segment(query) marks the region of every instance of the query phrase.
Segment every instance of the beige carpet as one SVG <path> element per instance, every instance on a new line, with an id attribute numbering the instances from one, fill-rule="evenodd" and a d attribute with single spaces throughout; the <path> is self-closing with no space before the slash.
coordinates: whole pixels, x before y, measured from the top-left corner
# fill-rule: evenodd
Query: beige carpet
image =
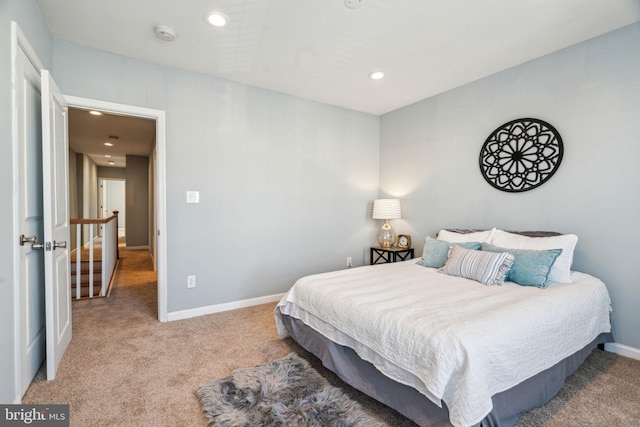
<path id="1" fill-rule="evenodd" d="M 207 426 L 194 392 L 198 386 L 216 378 L 227 376 L 235 369 L 250 366 L 283 356 L 294 350 L 304 356 L 334 384 L 343 385 L 336 377 L 321 368 L 316 361 L 290 340 L 281 340 L 276 333 L 272 314 L 274 303 L 168 323 L 159 323 L 157 319 L 156 276 L 151 270 L 151 259 L 146 251 L 122 250 L 120 266 L 110 298 L 73 302 L 73 339 L 62 362 L 56 380 L 47 383 L 43 368 L 23 398 L 23 403 L 70 403 L 71 426 Z M 626 427 L 640 427 L 640 362 L 597 350 L 557 397 L 545 406 L 522 417 L 517 427 L 613 426 Z M 408 427 L 414 424 L 385 407 L 345 386 L 345 390 L 390 427 Z"/>

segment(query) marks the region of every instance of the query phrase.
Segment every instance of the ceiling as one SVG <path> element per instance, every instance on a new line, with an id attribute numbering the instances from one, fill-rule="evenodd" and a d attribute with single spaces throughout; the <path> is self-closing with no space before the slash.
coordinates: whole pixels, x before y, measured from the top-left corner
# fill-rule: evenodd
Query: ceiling
<path id="1" fill-rule="evenodd" d="M 244 84 L 377 115 L 385 113 L 627 25 L 640 21 L 640 0 L 345 0 L 360 7 L 348 8 L 344 0 L 37 0 L 54 38 L 133 58 L 210 75 Z M 205 22 L 204 14 L 213 10 L 222 11 L 228 18 L 227 26 L 218 29 Z M 158 25 L 170 26 L 177 34 L 176 41 L 166 42 L 155 37 L 154 29 Z M 387 74 L 383 80 L 371 80 L 366 76 L 377 69 Z M 105 153 L 102 147 L 95 155 L 98 162 Z M 121 140 L 125 139 L 124 125 L 120 125 Z M 82 137 L 89 139 L 89 129 Z M 104 132 L 95 138 L 104 138 Z"/>
<path id="2" fill-rule="evenodd" d="M 154 120 L 103 113 L 99 116 L 92 115 L 86 110 L 69 108 L 69 148 L 74 152 L 87 154 L 99 166 L 124 168 L 126 164 L 126 155 L 149 156 L 155 139 L 156 124 Z M 105 142 L 113 143 L 108 147 Z"/>
<path id="3" fill-rule="evenodd" d="M 56 38 L 129 57 L 208 74 L 237 82 L 373 114 L 382 114 L 640 20 L 640 0 L 348 0 L 363 5 L 356 9 L 347 8 L 343 0 L 38 0 L 52 34 Z M 212 10 L 222 11 L 228 18 L 228 26 L 216 29 L 205 22 L 204 14 Z M 160 41 L 154 34 L 155 25 L 171 26 L 178 36 L 174 42 Z M 385 71 L 386 78 L 379 81 L 368 80 L 367 75 L 375 70 Z"/>

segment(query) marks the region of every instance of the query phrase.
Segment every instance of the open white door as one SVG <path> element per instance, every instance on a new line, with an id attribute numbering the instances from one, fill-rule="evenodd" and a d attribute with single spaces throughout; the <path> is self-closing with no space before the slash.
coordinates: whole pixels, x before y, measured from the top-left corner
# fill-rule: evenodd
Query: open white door
<path id="1" fill-rule="evenodd" d="M 41 107 L 41 80 L 40 71 L 42 67 L 33 50 L 16 23 L 12 21 L 12 37 L 13 67 L 12 73 L 14 110 L 14 162 L 15 179 L 18 187 L 14 206 L 16 217 L 16 243 L 17 276 L 15 286 L 17 300 L 16 323 L 19 334 L 16 338 L 17 357 L 15 370 L 18 396 L 23 396 L 40 367 L 45 356 L 46 325 L 44 292 L 44 253 L 42 244 L 44 235 L 43 197 Z"/>
<path id="2" fill-rule="evenodd" d="M 45 264 L 46 347 L 47 373 L 47 380 L 54 379 L 65 351 L 71 341 L 72 333 L 72 317 L 70 286 L 70 265 L 68 241 L 70 236 L 68 186 L 68 111 L 66 101 L 47 70 L 42 70 L 41 77 L 43 165 L 43 177 Z"/>

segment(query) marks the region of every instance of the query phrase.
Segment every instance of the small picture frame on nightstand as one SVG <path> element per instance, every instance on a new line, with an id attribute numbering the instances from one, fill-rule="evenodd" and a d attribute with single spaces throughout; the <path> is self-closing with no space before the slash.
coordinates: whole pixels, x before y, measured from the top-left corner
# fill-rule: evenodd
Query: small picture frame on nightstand
<path id="1" fill-rule="evenodd" d="M 403 249 L 409 249 L 411 246 L 411 236 L 402 234 L 398 235 L 397 244 L 398 248 Z"/>

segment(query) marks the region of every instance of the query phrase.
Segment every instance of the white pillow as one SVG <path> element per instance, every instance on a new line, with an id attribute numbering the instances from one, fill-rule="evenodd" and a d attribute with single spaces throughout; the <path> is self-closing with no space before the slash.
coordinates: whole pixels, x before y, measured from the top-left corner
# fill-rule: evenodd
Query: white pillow
<path id="1" fill-rule="evenodd" d="M 548 280 L 554 282 L 568 283 L 571 282 L 570 271 L 573 260 L 574 249 L 577 243 L 577 236 L 573 234 L 566 234 L 557 236 L 545 237 L 529 237 L 506 232 L 502 230 L 496 230 L 492 242 L 493 245 L 508 249 L 522 249 L 537 250 L 562 249 L 561 253 L 556 259 L 549 272 Z"/>
<path id="2" fill-rule="evenodd" d="M 437 239 L 446 241 L 452 243 L 481 242 L 491 243 L 496 228 L 492 228 L 494 229 L 484 231 L 468 233 L 459 233 L 450 231 L 443 229 L 438 232 Z"/>

